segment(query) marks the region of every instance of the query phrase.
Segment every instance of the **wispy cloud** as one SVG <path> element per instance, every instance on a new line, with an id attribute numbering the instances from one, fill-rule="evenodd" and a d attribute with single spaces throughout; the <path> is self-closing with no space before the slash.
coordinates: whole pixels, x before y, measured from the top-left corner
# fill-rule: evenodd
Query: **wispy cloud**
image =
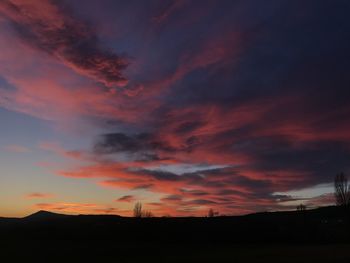
<path id="1" fill-rule="evenodd" d="M 24 146 L 18 145 L 8 145 L 4 147 L 5 150 L 10 152 L 21 153 L 28 153 L 32 151 L 28 148 Z"/>
<path id="2" fill-rule="evenodd" d="M 26 198 L 32 199 L 33 197 L 33 199 L 40 198 L 50 198 L 54 197 L 54 195 L 49 193 L 33 192 L 35 193 L 30 193 L 26 195 Z"/>
<path id="3" fill-rule="evenodd" d="M 111 51 L 102 47 L 97 35 L 92 26 L 68 12 L 56 2 L 47 0 L 41 1 L 17 1 L 3 0 L 0 5 L 0 10 L 7 18 L 11 20 L 18 35 L 27 43 L 33 47 L 49 54 L 53 56 L 67 66 L 79 73 L 100 82 L 109 87 L 121 85 L 125 85 L 126 79 L 122 74 L 122 70 L 126 68 L 127 64 L 125 59 Z"/>
<path id="4" fill-rule="evenodd" d="M 115 201 L 120 202 L 134 202 L 136 200 L 135 196 L 130 195 L 126 195 L 124 196 L 123 196 L 115 200 Z"/>

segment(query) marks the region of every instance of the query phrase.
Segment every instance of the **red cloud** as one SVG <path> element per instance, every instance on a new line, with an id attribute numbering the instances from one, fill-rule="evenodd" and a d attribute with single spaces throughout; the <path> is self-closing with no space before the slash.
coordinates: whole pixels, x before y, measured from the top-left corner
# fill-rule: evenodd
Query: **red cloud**
<path id="1" fill-rule="evenodd" d="M 123 196 L 115 200 L 115 201 L 120 202 L 134 202 L 136 200 L 134 196 L 130 195 L 126 195 L 124 196 Z"/>
<path id="2" fill-rule="evenodd" d="M 28 114 L 42 119 L 54 121 L 69 128 L 79 126 L 83 129 L 91 128 L 91 124 L 81 120 L 86 117 L 95 119 L 120 120 L 127 122 L 136 122 L 145 111 L 146 108 L 152 111 L 152 102 L 130 103 L 131 98 L 120 93 L 111 92 L 95 82 L 96 80 L 112 86 L 118 85 L 117 75 L 121 73 L 112 67 L 117 67 L 112 53 L 110 59 L 107 53 L 99 49 L 99 45 L 91 47 L 98 58 L 92 58 L 90 54 L 78 53 L 85 48 L 75 50 L 76 44 L 70 49 L 64 38 L 56 37 L 62 40 L 62 47 L 57 47 L 58 43 L 53 43 L 54 49 L 49 55 L 37 46 L 33 49 L 29 44 L 30 40 L 21 38 L 22 42 L 10 31 L 8 25 L 4 23 L 0 23 L 2 33 L 0 37 L 0 47 L 2 51 L 0 55 L 0 74 L 12 88 L 6 89 L 0 89 L 0 106 L 7 109 Z M 66 16 L 58 7 L 46 0 L 44 1 L 19 1 L 13 2 L 4 0 L 0 4 L 0 12 L 14 23 L 23 26 L 24 30 L 37 30 L 35 21 L 39 22 L 45 20 L 44 26 L 53 27 L 53 38 L 55 38 L 56 30 L 66 19 L 75 24 L 75 20 Z M 45 45 L 50 43 L 51 39 L 46 40 L 46 35 L 40 31 L 37 37 L 44 41 Z M 76 55 L 66 54 L 66 49 L 77 53 Z M 91 79 L 83 78 L 76 72 L 78 72 L 89 77 Z M 72 72 L 71 68 L 78 69 Z M 73 126 L 72 123 L 81 123 Z M 67 63 L 70 67 L 64 67 Z M 28 13 L 23 11 L 28 9 Z M 42 9 L 46 11 L 44 15 Z M 143 108 L 143 113 L 139 109 Z"/>
<path id="3" fill-rule="evenodd" d="M 140 112 L 138 106 L 130 104 L 126 107 L 117 106 L 125 103 L 129 99 L 119 94 L 114 94 L 102 89 L 96 85 L 81 79 L 78 75 L 63 67 L 54 59 L 46 56 L 35 50 L 32 50 L 17 40 L 3 27 L 4 32 L 0 38 L 0 47 L 3 51 L 0 55 L 1 66 L 0 67 L 0 73 L 14 89 L 0 89 L 0 105 L 7 109 L 28 114 L 42 119 L 49 120 L 64 124 L 66 126 L 71 127 L 73 123 L 78 122 L 82 125 L 88 126 L 82 122 L 80 117 L 87 116 L 94 118 L 118 119 L 130 122 L 135 122 L 139 117 Z M 74 83 L 74 88 L 72 89 L 71 83 Z M 9 41 L 13 44 L 8 45 Z M 140 104 L 139 107 L 145 107 Z M 88 127 L 92 127 L 90 123 Z"/>
<path id="4" fill-rule="evenodd" d="M 127 66 L 127 62 L 119 56 L 109 51 L 102 49 L 97 37 L 93 29 L 83 22 L 75 18 L 71 15 L 63 12 L 59 5 L 56 5 L 49 1 L 35 0 L 29 2 L 25 0 L 15 1 L 5 0 L 0 3 L 0 11 L 19 28 L 18 33 L 23 40 L 38 49 L 53 56 L 72 69 L 81 74 L 94 79 L 110 87 L 117 85 L 125 85 L 126 79 L 122 76 L 121 71 Z"/>
<path id="5" fill-rule="evenodd" d="M 267 179 L 262 180 L 263 174 L 260 174 L 260 178 L 252 178 L 256 175 L 246 172 L 244 176 L 236 174 L 236 169 L 226 168 L 206 171 L 190 174 L 177 175 L 153 171 L 135 170 L 129 170 L 121 165 L 115 164 L 101 164 L 94 166 L 84 167 L 80 171 L 68 172 L 62 174 L 68 176 L 84 178 L 108 178 L 100 183 L 101 186 L 148 191 L 166 195 L 161 201 L 156 210 L 157 214 L 186 215 L 186 211 L 193 215 L 201 215 L 212 206 L 226 214 L 239 213 L 245 211 L 254 211 L 262 207 L 268 207 L 275 208 L 278 206 L 276 197 L 275 199 L 269 194 L 272 190 L 272 181 L 268 180 L 274 180 L 274 189 L 288 189 L 288 178 L 286 174 L 279 179 L 278 178 L 265 175 Z M 134 200 L 134 196 L 126 196 L 117 201 L 129 201 Z M 295 176 L 289 179 L 295 181 Z M 259 188 L 259 192 L 254 192 Z M 231 206 L 234 201 L 235 205 Z"/>
<path id="6" fill-rule="evenodd" d="M 255 139 L 265 138 L 265 131 L 276 132 L 274 121 L 271 126 L 260 126 L 261 120 L 272 114 L 283 104 L 291 103 L 294 98 L 280 99 L 278 103 L 273 103 L 273 98 L 254 102 L 242 104 L 225 111 L 217 105 L 210 105 L 191 107 L 171 111 L 166 113 L 166 119 L 161 119 L 158 130 L 151 136 L 130 137 L 117 135 L 115 141 L 101 142 L 105 147 L 109 147 L 107 152 L 116 154 L 131 150 L 136 152 L 141 151 L 154 152 L 159 159 L 145 161 L 123 162 L 100 162 L 71 171 L 61 171 L 60 175 L 84 178 L 104 178 L 99 184 L 103 186 L 135 190 L 141 190 L 164 195 L 154 210 L 158 213 L 176 215 L 203 215 L 211 206 L 225 214 L 239 213 L 273 209 L 285 209 L 286 207 L 279 204 L 279 198 L 273 196 L 272 192 L 282 192 L 297 188 L 309 186 L 315 183 L 315 175 L 310 171 L 286 166 L 281 168 L 273 166 L 269 167 L 271 160 L 267 160 L 265 165 L 260 159 L 260 147 L 264 150 L 265 144 L 254 143 Z M 219 164 L 228 166 L 217 170 L 176 175 L 160 171 L 147 170 L 151 167 L 160 167 L 160 165 L 170 164 L 168 156 L 175 164 L 183 163 L 196 164 L 204 161 L 208 164 L 215 165 Z M 288 143 L 297 137 L 278 132 L 266 138 L 283 137 L 283 143 Z M 254 124 L 258 124 L 255 129 L 240 133 L 234 132 Z M 280 147 L 273 145 L 276 141 L 268 141 L 268 147 Z M 118 141 L 123 138 L 129 142 L 125 145 Z M 251 141 L 247 144 L 240 143 L 247 139 Z M 188 138 L 195 138 L 190 143 Z M 238 143 L 237 150 L 233 147 Z M 286 150 L 283 144 L 282 151 Z M 258 168 L 263 165 L 267 168 Z M 294 152 L 293 148 L 287 150 Z"/>
<path id="7" fill-rule="evenodd" d="M 54 195 L 49 193 L 45 193 L 35 192 L 36 193 L 31 193 L 26 195 L 26 198 L 50 198 L 54 196 Z"/>

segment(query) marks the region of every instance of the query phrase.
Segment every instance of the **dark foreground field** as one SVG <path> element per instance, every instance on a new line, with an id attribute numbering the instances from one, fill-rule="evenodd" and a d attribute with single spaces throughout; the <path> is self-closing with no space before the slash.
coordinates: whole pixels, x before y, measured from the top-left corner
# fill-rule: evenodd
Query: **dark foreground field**
<path id="1" fill-rule="evenodd" d="M 328 207 L 319 209 L 299 212 L 262 213 L 236 217 L 192 218 L 127 218 L 115 216 L 67 216 L 42 212 L 26 218 L 18 219 L 0 219 L 0 240 L 1 262 L 85 262 L 89 261 L 100 262 L 231 262 L 339 262 L 350 263 L 350 228 L 348 212 L 336 207 Z"/>
<path id="2" fill-rule="evenodd" d="M 110 262 L 122 263 L 147 262 L 161 263 L 196 262 L 210 263 L 221 262 L 269 262 L 296 263 L 300 262 L 335 263 L 339 262 L 346 263 L 350 263 L 350 245 L 344 244 L 303 245 L 291 244 L 251 244 L 239 245 L 235 244 L 187 245 L 177 244 L 179 243 L 162 245 L 162 244 L 122 244 L 97 240 L 95 241 L 60 241 L 60 242 L 49 240 L 43 242 L 34 241 L 27 243 L 18 242 L 14 243 L 6 243 L 1 244 L 2 262 Z"/>

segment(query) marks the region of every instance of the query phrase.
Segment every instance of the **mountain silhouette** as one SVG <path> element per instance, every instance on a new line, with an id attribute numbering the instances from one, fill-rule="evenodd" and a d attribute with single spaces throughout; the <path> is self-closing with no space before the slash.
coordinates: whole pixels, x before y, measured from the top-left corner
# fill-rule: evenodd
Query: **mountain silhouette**
<path id="1" fill-rule="evenodd" d="M 30 215 L 23 218 L 23 219 L 33 221 L 38 221 L 47 220 L 58 219 L 67 218 L 71 216 L 69 215 L 61 214 L 47 211 L 43 210 L 41 210 L 39 211 L 34 213 Z"/>

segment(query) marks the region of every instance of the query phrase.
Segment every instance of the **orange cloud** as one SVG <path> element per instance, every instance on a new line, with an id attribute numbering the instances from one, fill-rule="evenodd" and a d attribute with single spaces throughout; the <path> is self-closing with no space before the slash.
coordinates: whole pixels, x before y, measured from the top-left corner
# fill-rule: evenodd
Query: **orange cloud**
<path id="1" fill-rule="evenodd" d="M 123 213 L 125 213 L 125 211 L 120 211 L 116 208 L 112 207 L 90 203 L 39 203 L 35 205 L 36 208 L 60 213 L 75 214 L 118 214 L 118 212 Z"/>
<path id="2" fill-rule="evenodd" d="M 51 198 L 55 195 L 48 193 L 35 192 L 33 193 L 28 194 L 27 193 L 26 198 Z"/>

